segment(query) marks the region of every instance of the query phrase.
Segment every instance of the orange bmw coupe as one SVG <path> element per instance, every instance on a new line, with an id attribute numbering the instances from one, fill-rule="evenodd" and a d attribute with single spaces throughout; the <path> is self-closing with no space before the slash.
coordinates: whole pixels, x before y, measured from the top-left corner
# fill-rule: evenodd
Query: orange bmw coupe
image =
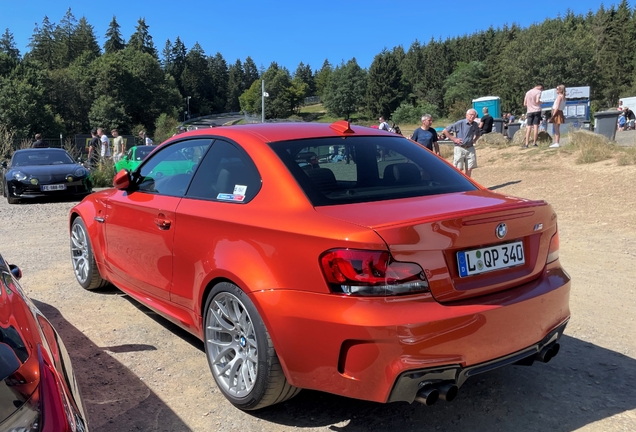
<path id="1" fill-rule="evenodd" d="M 560 264 L 556 214 L 548 203 L 502 195 L 481 187 L 425 148 L 399 135 L 340 121 L 330 124 L 303 123 L 243 125 L 193 131 L 174 136 L 155 150 L 136 170 L 116 173 L 113 188 L 90 195 L 70 211 L 69 225 L 72 265 L 79 284 L 90 291 L 111 283 L 138 301 L 202 339 L 212 375 L 225 397 L 239 409 L 254 410 L 287 400 L 304 388 L 377 402 L 416 401 L 429 405 L 440 399 L 451 401 L 468 377 L 507 365 L 549 361 L 559 351 L 559 340 L 569 319 L 570 278 Z"/>

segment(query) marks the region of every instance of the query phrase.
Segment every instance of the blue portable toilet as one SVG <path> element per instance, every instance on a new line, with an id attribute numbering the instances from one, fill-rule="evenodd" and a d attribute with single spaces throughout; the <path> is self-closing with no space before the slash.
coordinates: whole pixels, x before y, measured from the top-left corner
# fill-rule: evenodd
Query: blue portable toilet
<path id="1" fill-rule="evenodd" d="M 494 118 L 501 118 L 501 106 L 500 97 L 494 96 L 485 96 L 472 101 L 473 108 L 477 111 L 478 118 L 483 116 L 482 109 L 487 106 L 490 115 Z"/>

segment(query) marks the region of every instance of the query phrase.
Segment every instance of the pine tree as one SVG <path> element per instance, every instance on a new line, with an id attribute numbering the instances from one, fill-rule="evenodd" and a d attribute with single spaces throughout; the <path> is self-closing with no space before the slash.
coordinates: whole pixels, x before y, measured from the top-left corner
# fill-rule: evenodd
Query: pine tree
<path id="1" fill-rule="evenodd" d="M 314 75 L 314 80 L 316 89 L 315 94 L 323 98 L 325 94 L 328 87 L 329 83 L 333 70 L 332 66 L 326 58 L 320 70 L 316 71 Z"/>
<path id="2" fill-rule="evenodd" d="M 106 40 L 104 44 L 104 49 L 105 53 L 113 53 L 124 49 L 126 45 L 125 41 L 121 34 L 120 30 L 120 26 L 117 21 L 114 15 L 105 34 Z"/>
<path id="3" fill-rule="evenodd" d="M 73 62 L 80 55 L 88 53 L 91 58 L 96 58 L 101 54 L 101 50 L 94 32 L 93 26 L 89 24 L 85 17 L 81 17 L 79 21 L 73 36 L 76 49 L 78 54 L 73 58 Z"/>
<path id="4" fill-rule="evenodd" d="M 299 80 L 307 85 L 307 94 L 304 96 L 313 96 L 316 92 L 316 88 L 313 74 L 311 68 L 309 64 L 305 65 L 301 62 L 300 62 L 294 74 L 294 78 L 298 78 Z"/>
<path id="5" fill-rule="evenodd" d="M 246 90 L 245 83 L 245 76 L 241 62 L 238 58 L 234 65 L 230 65 L 228 69 L 228 82 L 226 102 L 226 111 L 232 112 L 236 112 L 240 110 L 239 96 Z"/>
<path id="6" fill-rule="evenodd" d="M 21 60 L 20 51 L 16 46 L 13 34 L 6 28 L 5 32 L 0 38 L 0 53 L 5 53 L 8 57 L 17 62 Z"/>
<path id="7" fill-rule="evenodd" d="M 149 27 L 146 23 L 144 18 L 139 18 L 135 31 L 131 36 L 129 40 L 128 44 L 131 48 L 141 52 L 147 53 L 151 55 L 158 60 L 158 55 L 153 42 L 152 37 L 149 33 Z"/>
<path id="8" fill-rule="evenodd" d="M 391 114 L 400 104 L 403 99 L 402 88 L 402 77 L 400 67 L 399 54 L 397 55 L 384 49 L 380 54 L 376 55 L 369 69 L 368 76 L 368 84 L 366 92 L 366 105 L 372 115 L 380 115 L 388 119 Z M 402 49 L 401 54 L 405 54 Z"/>
<path id="9" fill-rule="evenodd" d="M 55 59 L 56 67 L 59 68 L 67 67 L 79 54 L 74 39 L 74 35 L 77 25 L 77 21 L 72 13 L 71 8 L 68 8 L 66 13 L 53 33 L 55 41 Z"/>
<path id="10" fill-rule="evenodd" d="M 208 65 L 210 70 L 211 84 L 213 91 L 212 102 L 213 100 L 213 112 L 224 112 L 227 100 L 228 78 L 228 71 L 227 64 L 222 55 L 217 52 L 215 56 L 208 58 Z"/>
<path id="11" fill-rule="evenodd" d="M 253 60 L 248 56 L 243 64 L 243 69 L 245 76 L 245 89 L 250 88 L 253 83 L 254 82 L 259 79 L 260 75 L 256 66 Z"/>
<path id="12" fill-rule="evenodd" d="M 40 27 L 36 24 L 33 35 L 30 39 L 29 47 L 32 49 L 28 54 L 29 58 L 40 62 L 50 70 L 54 68 L 55 64 L 55 58 L 56 44 L 54 38 L 55 24 L 50 22 L 48 16 L 45 16 Z"/>
<path id="13" fill-rule="evenodd" d="M 333 70 L 324 96 L 324 104 L 328 111 L 337 117 L 348 118 L 359 110 L 363 106 L 366 92 L 367 78 L 367 74 L 357 63 L 356 59 L 354 57 L 345 64 L 344 62 Z"/>

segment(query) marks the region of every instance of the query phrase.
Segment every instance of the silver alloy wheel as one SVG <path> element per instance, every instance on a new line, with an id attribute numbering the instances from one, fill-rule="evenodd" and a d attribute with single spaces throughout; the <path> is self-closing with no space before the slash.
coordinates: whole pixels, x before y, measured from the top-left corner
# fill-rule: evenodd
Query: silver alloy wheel
<path id="1" fill-rule="evenodd" d="M 217 382 L 225 392 L 235 397 L 241 398 L 247 396 L 253 388 L 256 382 L 258 370 L 258 355 L 256 334 L 252 320 L 244 304 L 235 296 L 227 292 L 221 292 L 212 299 L 207 317 L 205 334 L 208 353 L 213 372 Z"/>
<path id="2" fill-rule="evenodd" d="M 73 267 L 77 280 L 82 284 L 87 282 L 89 275 L 89 249 L 87 236 L 85 231 L 81 225 L 77 223 L 73 225 L 71 233 L 71 252 Z"/>

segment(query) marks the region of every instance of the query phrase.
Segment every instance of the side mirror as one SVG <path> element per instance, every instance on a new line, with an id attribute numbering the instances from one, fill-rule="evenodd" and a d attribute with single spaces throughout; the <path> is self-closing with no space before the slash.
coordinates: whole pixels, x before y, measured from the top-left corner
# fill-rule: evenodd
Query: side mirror
<path id="1" fill-rule="evenodd" d="M 126 169 L 122 169 L 114 176 L 113 181 L 113 186 L 120 190 L 125 190 L 129 188 L 131 183 L 130 174 Z"/>
<path id="2" fill-rule="evenodd" d="M 12 274 L 16 280 L 20 280 L 22 276 L 22 273 L 20 269 L 17 265 L 10 264 L 9 267 Z"/>

